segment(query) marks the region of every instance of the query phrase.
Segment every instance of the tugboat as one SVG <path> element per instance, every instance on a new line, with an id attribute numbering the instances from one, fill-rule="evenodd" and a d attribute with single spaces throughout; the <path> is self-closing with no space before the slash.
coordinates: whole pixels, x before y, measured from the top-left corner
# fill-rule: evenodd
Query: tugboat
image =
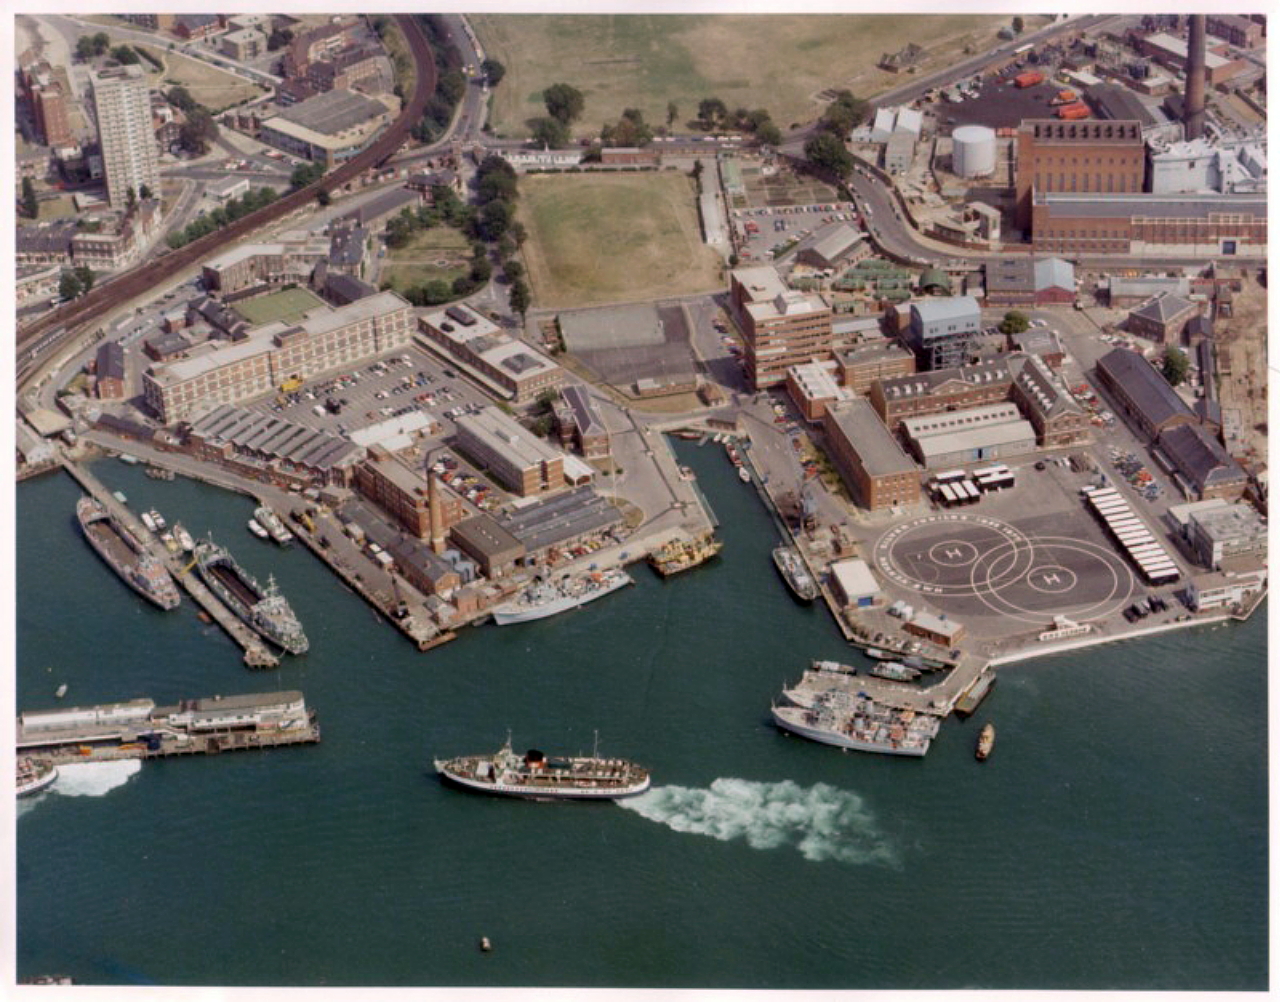
<path id="1" fill-rule="evenodd" d="M 978 738 L 975 756 L 978 761 L 985 761 L 990 754 L 994 744 L 995 736 L 995 729 L 993 724 L 987 723 L 982 729 Z"/>
<path id="2" fill-rule="evenodd" d="M 538 750 L 531 749 L 522 756 L 513 753 L 509 735 L 506 743 L 496 753 L 434 760 L 434 767 L 444 779 L 468 789 L 498 795 L 543 800 L 612 800 L 639 795 L 650 788 L 650 775 L 647 769 L 623 759 L 604 759 L 597 755 L 573 757 L 550 757 Z"/>

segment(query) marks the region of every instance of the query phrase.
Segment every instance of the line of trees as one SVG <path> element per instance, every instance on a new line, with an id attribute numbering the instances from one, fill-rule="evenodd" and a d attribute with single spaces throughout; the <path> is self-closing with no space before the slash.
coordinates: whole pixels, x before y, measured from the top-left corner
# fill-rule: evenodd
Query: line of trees
<path id="1" fill-rule="evenodd" d="M 264 187 L 249 191 L 241 197 L 229 199 L 224 206 L 220 206 L 194 220 L 183 229 L 170 234 L 167 238 L 168 245 L 175 250 L 240 218 L 269 204 L 277 199 L 277 194 L 272 188 Z"/>
<path id="2" fill-rule="evenodd" d="M 22 183 L 22 193 L 21 202 L 24 215 L 31 220 L 39 217 L 39 204 L 33 181 L 30 177 L 24 177 Z"/>
<path id="3" fill-rule="evenodd" d="M 817 123 L 818 128 L 805 143 L 804 152 L 809 162 L 834 174 L 841 179 L 847 177 L 853 170 L 853 158 L 844 143 L 852 129 L 867 119 L 870 109 L 868 102 L 854 96 L 849 90 L 841 90 L 829 105 Z"/>
<path id="4" fill-rule="evenodd" d="M 449 32 L 438 15 L 421 15 L 416 16 L 431 46 L 437 69 L 435 90 L 427 103 L 422 117 L 411 129 L 412 139 L 425 144 L 433 143 L 443 134 L 466 90 L 466 79 L 462 71 L 463 58 L 456 45 L 449 41 Z"/>
<path id="5" fill-rule="evenodd" d="M 87 35 L 81 36 L 77 39 L 75 50 L 75 58 L 81 61 L 86 62 L 96 57 L 104 55 L 110 47 L 110 41 L 108 35 L 104 32 L 99 32 L 91 36 Z"/>

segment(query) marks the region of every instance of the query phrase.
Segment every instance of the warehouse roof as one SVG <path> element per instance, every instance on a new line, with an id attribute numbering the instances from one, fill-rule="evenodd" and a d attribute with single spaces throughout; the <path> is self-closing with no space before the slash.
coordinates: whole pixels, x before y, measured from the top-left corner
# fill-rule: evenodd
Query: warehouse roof
<path id="1" fill-rule="evenodd" d="M 839 432 L 855 449 L 865 470 L 873 477 L 916 471 L 916 465 L 903 451 L 866 398 L 859 397 L 847 403 L 836 406 L 827 411 L 829 420 L 835 424 Z"/>
<path id="2" fill-rule="evenodd" d="M 335 136 L 387 112 L 387 106 L 379 101 L 346 89 L 337 89 L 305 100 L 282 110 L 278 117 L 286 121 L 327 136 Z"/>
<path id="3" fill-rule="evenodd" d="M 1200 489 L 1223 484 L 1243 481 L 1246 477 L 1244 470 L 1226 452 L 1221 445 L 1200 426 L 1195 424 L 1182 424 L 1162 431 L 1158 439 L 1159 447 L 1178 469 Z"/>
<path id="4" fill-rule="evenodd" d="M 1170 418 L 1180 415 L 1193 416 L 1190 408 L 1175 392 L 1165 379 L 1141 354 L 1124 348 L 1115 348 L 1098 360 L 1097 365 L 1114 383 L 1123 386 L 1135 405 L 1153 427 L 1158 427 Z"/>
<path id="5" fill-rule="evenodd" d="M 1048 206 L 1056 217 L 1099 218 L 1207 219 L 1221 214 L 1241 214 L 1265 217 L 1267 210 L 1266 194 L 1185 194 L 1174 196 L 1129 193 L 1105 194 L 1053 192 L 1035 192 L 1036 204 Z"/>

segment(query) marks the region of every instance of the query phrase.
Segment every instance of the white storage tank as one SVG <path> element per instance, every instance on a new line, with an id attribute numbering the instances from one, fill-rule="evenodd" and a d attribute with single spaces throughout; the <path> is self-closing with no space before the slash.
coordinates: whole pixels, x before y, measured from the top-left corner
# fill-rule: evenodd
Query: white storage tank
<path id="1" fill-rule="evenodd" d="M 954 173 L 959 177 L 968 178 L 984 176 L 994 173 L 996 162 L 996 136 L 994 130 L 986 126 L 974 125 L 965 125 L 957 128 L 952 132 L 953 149 L 952 160 Z"/>

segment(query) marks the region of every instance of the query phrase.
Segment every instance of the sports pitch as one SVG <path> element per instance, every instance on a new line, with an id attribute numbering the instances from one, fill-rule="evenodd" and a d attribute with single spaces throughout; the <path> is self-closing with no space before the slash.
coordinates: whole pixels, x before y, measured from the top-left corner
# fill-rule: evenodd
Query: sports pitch
<path id="1" fill-rule="evenodd" d="M 295 287 L 234 303 L 233 309 L 254 327 L 275 321 L 290 323 L 296 322 L 306 313 L 318 307 L 325 307 L 325 302 L 309 291 L 300 287 Z"/>
<path id="2" fill-rule="evenodd" d="M 655 173 L 608 173 L 531 176 L 521 179 L 519 217 L 530 235 L 523 248 L 535 304 L 540 308 L 561 308 L 653 299 L 722 288 L 722 259 L 702 241 L 692 180 L 680 172 Z"/>

